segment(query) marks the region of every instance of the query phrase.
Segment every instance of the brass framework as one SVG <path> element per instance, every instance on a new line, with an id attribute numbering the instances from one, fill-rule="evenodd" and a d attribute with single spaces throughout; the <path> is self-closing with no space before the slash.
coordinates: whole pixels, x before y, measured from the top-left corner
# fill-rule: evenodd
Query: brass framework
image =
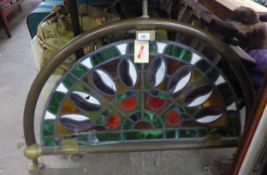
<path id="1" fill-rule="evenodd" d="M 84 45 L 93 40 L 104 36 L 108 33 L 109 34 L 116 33 L 119 29 L 122 31 L 133 30 L 148 30 L 163 29 L 174 32 L 188 35 L 189 36 L 200 40 L 211 45 L 222 55 L 225 60 L 231 67 L 237 77 L 239 77 L 238 81 L 242 85 L 248 85 L 242 87 L 241 91 L 244 96 L 246 105 L 250 107 L 253 101 L 253 94 L 252 96 L 253 89 L 247 81 L 249 80 L 248 75 L 240 61 L 238 55 L 229 47 L 211 35 L 199 29 L 170 20 L 162 19 L 129 19 L 122 21 L 107 24 L 107 25 L 97 28 L 87 33 L 85 33 L 73 39 L 59 51 L 56 55 L 40 72 L 33 83 L 27 98 L 24 114 L 24 130 L 26 145 L 25 152 L 25 156 L 29 159 L 33 160 L 31 170 L 36 170 L 41 168 L 44 166 L 38 162 L 37 158 L 42 155 L 59 154 L 86 153 L 85 152 L 99 153 L 102 152 L 120 152 L 143 151 L 170 150 L 190 148 L 217 147 L 235 146 L 238 142 L 237 138 L 221 139 L 220 137 L 212 135 L 204 140 L 204 139 L 193 141 L 185 141 L 155 142 L 145 142 L 121 144 L 119 143 L 109 145 L 87 146 L 80 146 L 75 143 L 68 144 L 70 143 L 63 144 L 58 148 L 45 148 L 40 146 L 36 141 L 34 129 L 34 115 L 36 106 L 41 90 L 48 79 L 59 65 L 67 58 L 77 50 L 83 47 Z"/>

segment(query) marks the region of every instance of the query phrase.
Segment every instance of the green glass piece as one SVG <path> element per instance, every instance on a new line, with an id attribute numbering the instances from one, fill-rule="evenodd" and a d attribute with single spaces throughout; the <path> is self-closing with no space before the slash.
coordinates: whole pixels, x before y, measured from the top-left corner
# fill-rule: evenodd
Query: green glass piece
<path id="1" fill-rule="evenodd" d="M 106 121 L 106 116 L 102 115 L 101 115 L 96 122 L 96 125 L 105 125 Z"/>
<path id="2" fill-rule="evenodd" d="M 155 42 L 150 42 L 149 45 L 149 53 L 152 54 L 156 54 L 157 52 L 157 46 Z"/>
<path id="3" fill-rule="evenodd" d="M 54 114 L 56 114 L 58 110 L 58 109 L 60 106 L 61 102 L 63 99 L 65 95 L 66 94 L 64 94 L 60 92 L 54 92 L 54 93 L 49 103 L 48 107 L 48 111 Z"/>
<path id="4" fill-rule="evenodd" d="M 211 82 L 215 82 L 218 78 L 221 73 L 217 70 L 213 68 L 211 69 L 207 72 L 207 75 L 209 79 Z"/>
<path id="5" fill-rule="evenodd" d="M 147 131 L 138 131 L 125 133 L 125 139 L 128 140 L 138 140 L 153 139 L 158 139 L 163 138 L 163 131 L 161 130 L 149 130 Z"/>
<path id="6" fill-rule="evenodd" d="M 77 139 L 78 143 L 81 144 L 85 144 L 97 142 L 98 140 L 95 133 L 88 133 L 90 134 L 80 135 L 79 136 Z"/>
<path id="7" fill-rule="evenodd" d="M 43 143 L 43 145 L 47 147 L 57 146 L 55 145 L 57 145 L 54 139 L 54 137 L 43 137 L 43 141 L 42 139 Z"/>
<path id="8" fill-rule="evenodd" d="M 128 44 L 127 49 L 127 54 L 134 54 L 134 42 L 132 42 Z"/>
<path id="9" fill-rule="evenodd" d="M 63 84 L 68 88 L 71 88 L 73 85 L 77 80 L 73 77 L 71 75 L 67 75 L 63 80 Z"/>
<path id="10" fill-rule="evenodd" d="M 159 129 L 163 127 L 160 119 L 156 118 L 155 118 L 153 122 L 153 124 L 154 128 Z"/>
<path id="11" fill-rule="evenodd" d="M 190 129 L 183 129 L 185 130 L 180 130 L 179 133 L 180 138 L 193 138 L 197 136 L 197 134 L 196 130 Z"/>
<path id="12" fill-rule="evenodd" d="M 121 134 L 119 133 L 97 133 L 97 138 L 100 138 L 102 142 L 103 141 L 120 141 L 121 139 Z"/>
<path id="13" fill-rule="evenodd" d="M 120 54 L 119 50 L 115 47 L 112 47 L 108 48 L 92 56 L 92 62 L 95 66 L 101 63 L 102 63 L 107 60 L 111 58 L 117 57 L 121 55 Z"/>
<path id="14" fill-rule="evenodd" d="M 44 120 L 43 125 L 43 136 L 53 136 L 54 134 L 55 120 Z"/>
<path id="15" fill-rule="evenodd" d="M 207 136 L 208 132 L 207 129 L 198 129 L 198 137 L 203 137 Z"/>
<path id="16" fill-rule="evenodd" d="M 74 67 L 71 72 L 78 77 L 82 77 L 83 76 L 87 73 L 88 69 L 84 66 L 80 65 L 78 65 Z"/>
<path id="17" fill-rule="evenodd" d="M 228 106 L 232 104 L 235 100 L 235 97 L 232 92 L 229 86 L 227 85 L 229 84 L 224 83 L 226 84 L 222 84 L 218 86 L 218 89 L 220 93 L 221 97 L 223 100 L 225 105 Z"/>
<path id="18" fill-rule="evenodd" d="M 75 83 L 74 89 L 77 91 L 81 91 L 81 92 L 85 91 L 88 92 L 88 91 L 82 83 L 77 83 L 76 85 Z"/>
<path id="19" fill-rule="evenodd" d="M 195 106 L 197 107 L 192 107 L 186 108 L 186 112 L 187 116 L 191 117 L 192 120 L 193 118 L 193 117 L 196 113 L 202 109 L 202 107 L 200 106 Z M 185 115 L 184 117 L 186 117 Z"/>
<path id="20" fill-rule="evenodd" d="M 198 61 L 195 65 L 197 69 L 198 68 L 201 72 L 206 73 L 211 67 L 211 65 L 209 63 L 202 59 L 203 60 Z"/>
<path id="21" fill-rule="evenodd" d="M 124 124 L 124 130 L 130 130 L 132 128 L 133 124 L 130 120 L 126 120 Z"/>
<path id="22" fill-rule="evenodd" d="M 192 54 L 191 51 L 187 50 L 188 49 L 183 49 L 183 48 L 172 45 L 168 45 L 164 52 L 164 53 L 170 56 L 172 56 L 178 58 L 180 60 L 182 60 L 188 63 L 190 62 L 192 58 Z"/>
<path id="23" fill-rule="evenodd" d="M 167 99 L 171 98 L 168 92 L 161 91 L 155 90 L 151 91 L 150 92 L 152 96 L 156 96 L 162 99 L 168 100 Z"/>
<path id="24" fill-rule="evenodd" d="M 125 94 L 119 94 L 116 96 L 116 100 L 120 100 L 119 101 L 124 99 L 128 96 Z"/>
<path id="25" fill-rule="evenodd" d="M 240 125 L 240 121 L 239 112 L 235 111 L 228 111 L 227 114 L 228 124 L 229 128 L 228 126 L 229 129 L 227 130 L 231 133 L 228 133 L 232 136 L 238 136 L 240 133 L 241 126 Z"/>
<path id="26" fill-rule="evenodd" d="M 171 139 L 178 139 L 179 138 L 179 134 L 178 130 L 168 130 L 170 131 L 166 131 L 166 138 Z"/>
<path id="27" fill-rule="evenodd" d="M 155 117 L 153 113 L 149 112 L 145 112 L 147 113 L 144 113 L 144 119 L 148 121 L 153 122 Z"/>

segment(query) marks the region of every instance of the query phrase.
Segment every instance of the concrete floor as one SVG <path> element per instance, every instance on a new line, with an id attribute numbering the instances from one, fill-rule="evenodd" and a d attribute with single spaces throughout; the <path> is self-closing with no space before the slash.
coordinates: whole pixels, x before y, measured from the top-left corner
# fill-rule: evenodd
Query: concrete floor
<path id="1" fill-rule="evenodd" d="M 25 100 L 29 89 L 33 80 L 37 73 L 34 67 L 31 54 L 30 45 L 31 38 L 26 26 L 26 17 L 30 12 L 41 0 L 25 0 L 22 4 L 22 11 L 17 11 L 10 18 L 10 26 L 12 30 L 12 38 L 8 40 L 1 28 L 0 31 L 0 123 L 0 175 L 28 175 L 27 166 L 29 161 L 24 158 L 23 151 L 25 145 L 23 135 L 22 120 Z M 112 175 L 178 175 L 210 175 L 204 167 L 210 167 L 213 175 L 229 175 L 228 168 L 218 162 L 231 158 L 235 149 L 202 149 L 200 150 L 188 150 L 160 152 L 138 153 L 108 154 L 91 154 L 79 158 L 71 156 L 55 156 L 41 157 L 41 160 L 46 163 L 46 168 L 37 174 L 44 175 L 81 175 L 85 174 L 96 175 L 103 175 L 107 174 Z"/>

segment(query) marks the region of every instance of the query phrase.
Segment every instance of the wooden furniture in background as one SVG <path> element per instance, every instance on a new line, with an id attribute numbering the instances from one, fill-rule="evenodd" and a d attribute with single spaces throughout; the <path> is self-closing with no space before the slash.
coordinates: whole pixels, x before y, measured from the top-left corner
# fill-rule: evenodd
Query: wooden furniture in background
<path id="1" fill-rule="evenodd" d="M 11 37 L 11 34 L 9 29 L 8 24 L 7 16 L 12 12 L 20 5 L 21 1 L 22 0 L 0 0 L 0 19 L 4 28 L 4 29 L 6 33 L 9 38 Z"/>
<path id="2" fill-rule="evenodd" d="M 259 91 L 257 100 L 251 115 L 248 127 L 245 130 L 244 136 L 242 138 L 238 153 L 236 159 L 233 169 L 232 175 L 241 175 L 246 174 L 253 175 L 264 174 L 262 172 L 267 162 L 267 151 L 266 153 L 267 147 L 267 131 L 266 127 L 267 121 L 267 71 L 265 74 L 265 79 L 263 83 L 260 91 Z"/>
<path id="3" fill-rule="evenodd" d="M 229 14 L 235 9 L 241 6 L 249 7 L 253 9 L 259 13 L 267 13 L 267 8 L 253 1 L 249 0 L 198 0 L 198 2 L 204 6 L 214 14 L 223 20 L 227 19 Z"/>

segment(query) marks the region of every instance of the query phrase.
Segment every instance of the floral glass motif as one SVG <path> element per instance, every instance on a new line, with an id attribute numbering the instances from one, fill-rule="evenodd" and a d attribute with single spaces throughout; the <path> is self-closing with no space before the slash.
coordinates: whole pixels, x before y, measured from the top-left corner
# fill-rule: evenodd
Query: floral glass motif
<path id="1" fill-rule="evenodd" d="M 48 101 L 42 120 L 42 145 L 47 146 L 58 146 L 62 141 L 73 140 L 82 145 L 107 143 L 116 141 L 120 142 L 152 140 L 174 140 L 203 138 L 212 133 L 217 133 L 224 137 L 231 137 L 239 135 L 240 126 L 239 111 L 237 107 L 236 95 L 227 79 L 220 69 L 215 66 L 211 61 L 195 51 L 183 45 L 168 41 L 156 41 L 150 42 L 150 64 L 135 64 L 133 60 L 133 40 L 128 40 L 111 44 L 87 55 L 74 64 L 57 83 Z"/>

